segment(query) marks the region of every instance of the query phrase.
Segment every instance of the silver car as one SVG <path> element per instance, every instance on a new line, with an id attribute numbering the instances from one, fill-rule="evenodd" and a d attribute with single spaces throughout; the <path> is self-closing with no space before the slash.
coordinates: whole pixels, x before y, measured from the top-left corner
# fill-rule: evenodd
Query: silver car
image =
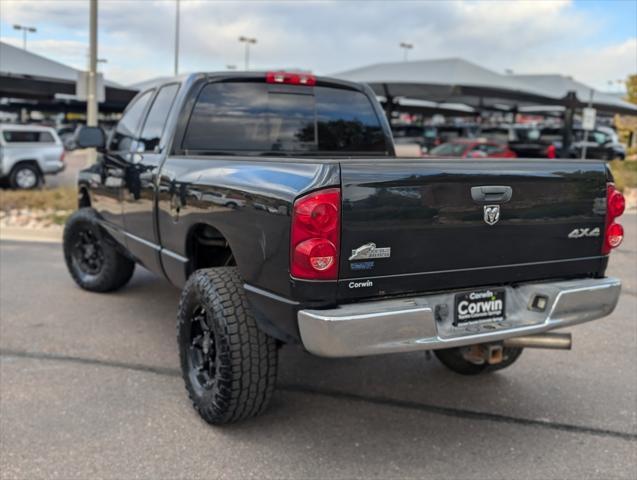
<path id="1" fill-rule="evenodd" d="M 18 125 L 0 124 L 0 179 L 8 179 L 10 187 L 20 189 L 32 189 L 41 185 L 44 180 L 44 175 L 55 174 L 60 172 L 65 168 L 63 144 L 54 129 L 48 127 L 29 125 Z"/>

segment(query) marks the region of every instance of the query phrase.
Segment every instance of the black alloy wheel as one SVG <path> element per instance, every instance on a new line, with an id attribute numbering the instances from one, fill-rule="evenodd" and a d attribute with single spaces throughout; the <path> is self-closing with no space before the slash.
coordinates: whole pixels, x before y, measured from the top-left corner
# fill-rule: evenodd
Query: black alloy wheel
<path id="1" fill-rule="evenodd" d="M 81 271 L 88 275 L 96 275 L 100 273 L 104 265 L 104 254 L 99 239 L 94 231 L 89 226 L 83 230 L 77 232 L 76 242 L 73 246 L 72 255 L 73 260 L 77 265 Z"/>
<path id="2" fill-rule="evenodd" d="M 191 383 L 200 395 L 206 390 L 210 390 L 214 387 L 217 376 L 217 365 L 219 364 L 217 356 L 216 337 L 215 333 L 208 320 L 206 311 L 204 307 L 200 305 L 195 308 L 190 319 L 190 332 L 189 337 L 190 343 L 188 359 L 188 369 Z"/>
<path id="3" fill-rule="evenodd" d="M 115 290 L 126 284 L 133 275 L 135 264 L 132 258 L 127 257 L 118 247 L 115 241 L 100 227 L 96 213 L 92 208 L 86 207 L 78 210 L 69 217 L 65 225 L 63 240 L 63 248 L 66 265 L 74 281 L 83 289 L 96 292 L 106 292 Z"/>

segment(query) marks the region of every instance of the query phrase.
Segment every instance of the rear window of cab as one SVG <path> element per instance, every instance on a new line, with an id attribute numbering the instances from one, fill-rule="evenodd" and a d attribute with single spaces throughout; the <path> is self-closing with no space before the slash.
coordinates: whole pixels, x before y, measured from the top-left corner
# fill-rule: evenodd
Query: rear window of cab
<path id="1" fill-rule="evenodd" d="M 279 153 L 320 154 L 386 153 L 388 148 L 381 123 L 368 97 L 359 91 L 321 86 L 312 87 L 243 82 L 217 82 L 206 85 L 199 94 L 191 115 L 182 144 L 183 149 L 189 152 L 206 153 L 254 153 L 275 155 Z"/>

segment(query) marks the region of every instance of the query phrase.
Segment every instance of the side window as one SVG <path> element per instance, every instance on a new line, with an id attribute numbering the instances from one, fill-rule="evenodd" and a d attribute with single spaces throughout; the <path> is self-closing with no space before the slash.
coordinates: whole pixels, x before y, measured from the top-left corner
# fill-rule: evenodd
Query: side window
<path id="1" fill-rule="evenodd" d="M 603 132 L 595 131 L 591 135 L 594 142 L 600 145 L 603 145 L 608 142 L 608 138 Z"/>
<path id="2" fill-rule="evenodd" d="M 476 151 L 484 153 L 488 156 L 488 155 L 492 155 L 498 153 L 500 153 L 504 150 L 501 146 L 493 144 L 480 144 L 473 147 L 471 151 Z"/>
<path id="3" fill-rule="evenodd" d="M 172 84 L 164 86 L 160 89 L 151 107 L 147 117 L 140 137 L 140 141 L 144 151 L 148 152 L 153 150 L 159 146 L 162 134 L 168 117 L 171 111 L 177 92 L 179 88 L 179 84 Z"/>
<path id="4" fill-rule="evenodd" d="M 493 144 L 486 144 L 484 145 L 484 149 L 483 151 L 488 155 L 499 153 L 502 153 L 503 149 L 501 146 Z"/>
<path id="5" fill-rule="evenodd" d="M 42 143 L 54 143 L 55 141 L 51 133 L 49 132 L 40 132 L 39 135 L 39 142 Z"/>
<path id="6" fill-rule="evenodd" d="M 141 121 L 144 112 L 154 90 L 149 90 L 139 97 L 127 108 L 117 126 L 109 145 L 109 150 L 116 151 L 129 151 L 133 140 Z"/>
<path id="7" fill-rule="evenodd" d="M 21 130 L 15 131 L 10 131 L 8 130 L 3 132 L 4 140 L 8 143 L 25 143 L 38 142 L 38 132 Z"/>

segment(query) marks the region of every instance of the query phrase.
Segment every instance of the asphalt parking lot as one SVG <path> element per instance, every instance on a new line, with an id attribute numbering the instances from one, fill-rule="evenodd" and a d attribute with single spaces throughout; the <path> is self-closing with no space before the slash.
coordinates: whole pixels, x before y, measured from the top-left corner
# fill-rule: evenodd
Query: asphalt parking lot
<path id="1" fill-rule="evenodd" d="M 224 428 L 213 428 L 201 421 L 189 404 L 177 367 L 175 316 L 179 291 L 139 267 L 129 286 L 111 295 L 90 294 L 77 288 L 66 273 L 59 244 L 0 242 L 0 478 L 333 478 L 637 478 L 637 214 L 623 217 L 627 240 L 613 255 L 609 273 L 624 280 L 620 305 L 611 317 L 574 328 L 573 351 L 527 350 L 513 367 L 490 376 L 464 378 L 448 371 L 423 353 L 343 360 L 319 359 L 290 346 L 281 349 L 279 388 L 267 413 L 258 419 Z"/>

